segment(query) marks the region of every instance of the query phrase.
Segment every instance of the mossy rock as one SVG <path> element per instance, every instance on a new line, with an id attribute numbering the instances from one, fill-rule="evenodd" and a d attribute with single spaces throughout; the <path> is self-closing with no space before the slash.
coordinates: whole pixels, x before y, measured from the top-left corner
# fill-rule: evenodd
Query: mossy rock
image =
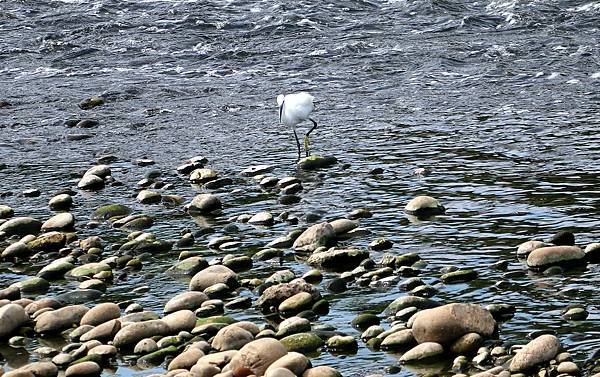
<path id="1" fill-rule="evenodd" d="M 99 220 L 108 220 L 114 218 L 120 218 L 128 215 L 132 213 L 132 209 L 124 205 L 118 204 L 111 204 L 109 205 L 101 206 L 94 211 L 92 215 L 92 219 Z"/>
<path id="2" fill-rule="evenodd" d="M 325 343 L 319 336 L 313 333 L 299 333 L 297 334 L 290 335 L 282 339 L 281 338 L 281 342 L 287 350 L 289 352 L 309 353 L 315 351 L 319 348 L 323 346 Z"/>
<path id="3" fill-rule="evenodd" d="M 301 169 L 306 170 L 314 170 L 328 167 L 333 165 L 337 163 L 337 159 L 332 156 L 328 156 L 312 155 L 302 159 L 298 161 L 298 165 Z"/>
<path id="4" fill-rule="evenodd" d="M 454 283 L 467 282 L 475 279 L 478 277 L 478 273 L 474 270 L 470 269 L 465 269 L 463 270 L 459 270 L 447 273 L 441 276 L 441 280 L 445 283 Z"/>
<path id="5" fill-rule="evenodd" d="M 201 325 L 213 323 L 220 323 L 231 324 L 236 322 L 238 321 L 233 318 L 228 316 L 210 316 L 212 317 L 201 318 L 197 319 L 196 323 L 196 327 Z"/>

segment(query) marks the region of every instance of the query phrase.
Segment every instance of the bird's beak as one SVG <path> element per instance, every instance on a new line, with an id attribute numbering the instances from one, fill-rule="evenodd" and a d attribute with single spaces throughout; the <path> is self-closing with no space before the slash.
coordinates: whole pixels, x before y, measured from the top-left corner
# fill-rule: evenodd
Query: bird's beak
<path id="1" fill-rule="evenodd" d="M 282 120 L 282 114 L 283 112 L 284 100 L 279 107 L 279 120 L 280 124 Z"/>

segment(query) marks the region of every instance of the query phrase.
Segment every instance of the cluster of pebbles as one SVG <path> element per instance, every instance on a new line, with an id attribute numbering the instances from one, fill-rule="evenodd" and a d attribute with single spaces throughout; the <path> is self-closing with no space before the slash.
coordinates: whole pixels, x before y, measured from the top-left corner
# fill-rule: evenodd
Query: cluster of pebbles
<path id="1" fill-rule="evenodd" d="M 298 228 L 299 219 L 285 212 L 276 217 L 267 211 L 230 217 L 228 224 L 245 223 L 263 227 L 284 222 L 291 229 L 252 255 L 236 253 L 241 243 L 230 235 L 199 241 L 195 232 L 185 232 L 178 241 L 163 240 L 147 230 L 155 223 L 152 215 L 136 214 L 125 204 L 108 204 L 95 209 L 84 227 L 88 233 L 98 229 L 98 234 L 82 238 L 71 210 L 77 191 L 67 190 L 49 199 L 49 208 L 58 213 L 45 221 L 26 216 L 16 217 L 13 208 L 0 204 L 0 246 L 3 267 L 18 262 L 39 266 L 35 275 L 0 289 L 0 339 L 12 347 L 24 347 L 48 336 L 61 336 L 67 344 L 59 349 L 41 345 L 33 350 L 36 361 L 12 370 L 0 369 L 0 375 L 52 377 L 64 372 L 66 377 L 99 375 L 103 369 L 117 366 L 120 359 L 140 367 L 163 366 L 165 376 L 224 377 L 266 376 L 273 377 L 315 377 L 340 376 L 334 365 L 313 365 L 309 356 L 319 350 L 353 355 L 359 347 L 399 354 L 399 364 L 385 371 L 393 374 L 405 365 L 446 362 L 443 374 L 490 376 L 576 376 L 582 372 L 555 335 L 541 331 L 525 345 L 503 345 L 498 339 L 501 323 L 510 319 L 516 309 L 504 303 L 484 307 L 473 303 L 435 301 L 437 289 L 418 278 L 424 265 L 419 254 L 392 252 L 393 242 L 383 238 L 373 240 L 366 249 L 349 246 L 353 238 L 369 236 L 370 232 L 360 227 L 360 220 L 374 215 L 367 209 L 358 209 L 341 218 Z M 224 177 L 207 166 L 208 159 L 196 156 L 177 168 L 177 172 L 203 192 L 184 205 L 184 196 L 164 194 L 170 186 L 150 177 L 138 182 L 137 202 L 146 205 L 158 204 L 181 208 L 192 216 L 220 216 L 225 203 L 209 190 L 226 188 L 241 178 L 278 193 L 278 201 L 283 204 L 299 203 L 304 186 L 298 177 L 277 178 L 271 175 L 272 166 L 255 166 L 242 171 L 239 178 Z M 145 309 L 136 301 L 102 302 L 103 295 L 126 274 L 141 270 L 146 262 L 142 256 L 164 254 L 180 248 L 179 257 L 165 273 L 189 277 L 189 287 L 168 300 L 160 312 Z M 318 318 L 331 310 L 325 292 L 342 293 L 351 286 L 399 288 L 407 292 L 381 310 L 361 313 L 350 324 L 358 331 L 347 334 L 330 325 L 318 324 Z M 529 268 L 546 272 L 598 261 L 600 243 L 578 248 L 571 233 L 560 233 L 548 242 L 528 241 L 518 247 L 517 254 Z M 246 273 L 256 266 L 281 258 L 291 251 L 299 261 L 313 267 L 302 276 L 272 263 L 273 273 L 262 280 Z M 117 184 L 107 163 L 91 167 L 76 184 L 79 190 L 96 191 Z M 408 203 L 404 210 L 410 216 L 426 218 L 444 213 L 444 207 L 433 197 L 419 196 Z M 443 284 L 466 283 L 478 278 L 477 270 L 447 267 L 439 278 Z M 336 163 L 335 158 L 314 156 L 299 161 L 300 169 L 324 169 Z M 108 244 L 102 237 L 101 228 L 109 224 L 128 233 L 120 242 Z M 265 314 L 259 323 L 236 319 L 230 312 L 254 308 Z M 570 308 L 565 314 L 566 318 L 582 320 L 588 315 L 584 308 Z M 76 289 L 53 294 L 64 280 L 79 283 Z M 215 250 L 220 254 L 208 261 L 194 245 Z M 151 160 L 139 160 L 138 165 L 152 164 Z M 111 157 L 104 157 L 101 162 L 110 163 Z"/>

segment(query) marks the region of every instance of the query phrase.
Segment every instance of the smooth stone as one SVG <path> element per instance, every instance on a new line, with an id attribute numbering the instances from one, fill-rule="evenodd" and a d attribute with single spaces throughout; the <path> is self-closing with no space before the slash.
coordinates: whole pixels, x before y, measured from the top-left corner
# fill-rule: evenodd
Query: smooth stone
<path id="1" fill-rule="evenodd" d="M 189 286 L 190 291 L 202 291 L 215 284 L 222 283 L 231 288 L 235 288 L 239 286 L 239 283 L 237 279 L 237 274 L 228 267 L 221 265 L 214 265 L 206 268 L 197 273 L 191 280 Z"/>
<path id="2" fill-rule="evenodd" d="M 571 308 L 566 311 L 563 315 L 563 318 L 570 320 L 576 321 L 585 320 L 588 316 L 589 314 L 585 308 L 575 307 L 576 308 Z"/>
<path id="3" fill-rule="evenodd" d="M 571 264 L 579 262 L 582 262 L 585 257 L 585 252 L 576 246 L 551 246 L 549 247 L 544 247 L 533 250 L 527 258 L 527 265 L 529 268 L 536 269 L 548 267 L 552 265 L 563 264 L 561 265 Z"/>
<path id="4" fill-rule="evenodd" d="M 276 271 L 265 280 L 265 284 L 273 285 L 283 283 L 287 283 L 295 279 L 296 278 L 295 274 L 292 270 L 286 269 L 282 270 L 280 270 Z"/>
<path id="5" fill-rule="evenodd" d="M 67 238 L 66 234 L 58 232 L 52 232 L 43 234 L 28 242 L 27 241 L 27 245 L 32 251 L 37 252 L 56 252 L 63 248 L 67 242 Z"/>
<path id="6" fill-rule="evenodd" d="M 222 208 L 221 202 L 215 195 L 209 194 L 199 194 L 191 202 L 188 207 L 188 211 L 193 214 L 209 214 L 213 212 Z"/>
<path id="7" fill-rule="evenodd" d="M 573 362 L 569 361 L 565 361 L 560 363 L 559 363 L 557 367 L 557 372 L 560 374 L 578 375 L 580 374 L 580 370 L 578 366 Z"/>
<path id="8" fill-rule="evenodd" d="M 354 327 L 364 331 L 369 327 L 375 325 L 379 325 L 380 321 L 379 317 L 373 314 L 369 313 L 361 313 L 354 318 L 351 322 L 351 325 Z"/>
<path id="9" fill-rule="evenodd" d="M 33 251 L 25 242 L 17 241 L 7 246 L 3 251 L 1 255 L 4 259 L 11 258 L 25 258 L 31 255 Z"/>
<path id="10" fill-rule="evenodd" d="M 584 251 L 586 258 L 586 260 L 593 262 L 598 262 L 599 259 L 600 261 L 600 243 L 590 243 L 585 247 Z"/>
<path id="11" fill-rule="evenodd" d="M 314 170 L 329 167 L 337 163 L 337 159 L 333 156 L 326 156 L 312 155 L 307 157 L 300 159 L 297 164 L 301 169 L 306 170 Z"/>
<path id="12" fill-rule="evenodd" d="M 155 336 L 162 336 L 167 335 L 171 332 L 171 328 L 162 320 L 148 320 L 150 321 L 138 322 L 134 322 L 120 329 L 114 338 L 113 343 L 117 348 L 121 348 L 135 344 L 143 339 Z"/>
<path id="13" fill-rule="evenodd" d="M 105 99 L 103 97 L 99 96 L 92 96 L 81 101 L 78 105 L 81 109 L 86 110 L 92 109 L 92 108 L 103 105 L 105 103 Z"/>
<path id="14" fill-rule="evenodd" d="M 296 279 L 287 283 L 283 283 L 272 286 L 263 291 L 263 292 L 255 304 L 264 313 L 270 313 L 272 308 L 278 308 L 281 303 L 288 298 L 293 296 L 301 292 L 307 292 L 311 294 L 314 302 L 318 301 L 321 297 L 321 296 L 317 288 L 301 279 Z"/>
<path id="15" fill-rule="evenodd" d="M 88 308 L 82 305 L 71 305 L 65 307 L 44 313 L 37 317 L 34 330 L 38 333 L 48 333 L 61 331 L 67 328 L 73 327 L 74 325 L 78 325 L 83 317 L 89 310 Z"/>
<path id="16" fill-rule="evenodd" d="M 64 304 L 83 304 L 97 299 L 102 296 L 103 292 L 95 289 L 77 289 L 70 291 L 56 295 L 55 298 Z"/>
<path id="17" fill-rule="evenodd" d="M 194 313 L 190 310 L 180 310 L 169 314 L 162 318 L 163 323 L 164 323 L 168 326 L 170 333 L 177 333 L 181 331 L 192 331 L 196 325 L 196 317 Z"/>
<path id="18" fill-rule="evenodd" d="M 327 349 L 331 351 L 347 351 L 354 350 L 358 349 L 358 344 L 355 338 L 349 335 L 347 336 L 335 335 L 326 340 L 326 345 Z"/>
<path id="19" fill-rule="evenodd" d="M 56 215 L 52 217 L 42 224 L 41 231 L 64 231 L 73 230 L 75 223 L 75 219 L 74 215 L 68 212 L 64 212 Z"/>
<path id="20" fill-rule="evenodd" d="M 455 354 L 460 355 L 465 355 L 473 353 L 482 345 L 484 340 L 482 336 L 477 333 L 472 332 L 464 335 L 455 340 L 450 346 L 449 351 Z"/>
<path id="21" fill-rule="evenodd" d="M 255 339 L 254 338 L 253 335 L 248 331 L 240 327 L 236 324 L 232 324 L 218 331 L 218 333 L 214 336 L 211 346 L 215 349 L 219 351 L 238 350 L 245 345 Z"/>
<path id="22" fill-rule="evenodd" d="M 82 318 L 80 322 L 81 325 L 90 325 L 95 326 L 106 322 L 112 319 L 119 318 L 121 314 L 120 309 L 118 305 L 113 303 L 102 303 L 96 305 L 87 312 Z"/>
<path id="23" fill-rule="evenodd" d="M 104 292 L 106 292 L 107 287 L 105 282 L 99 279 L 92 279 L 84 281 L 83 282 L 79 284 L 78 289 L 81 290 L 94 290 Z"/>
<path id="24" fill-rule="evenodd" d="M 568 231 L 561 231 L 551 237 L 548 241 L 551 244 L 558 246 L 574 246 L 575 244 L 575 237 L 573 233 Z"/>
<path id="25" fill-rule="evenodd" d="M 521 257 L 525 257 L 530 254 L 533 250 L 547 246 L 548 245 L 544 242 L 536 240 L 531 240 L 521 243 L 517 248 L 517 256 Z"/>
<path id="26" fill-rule="evenodd" d="M 303 310 L 310 308 L 313 302 L 313 298 L 311 294 L 307 292 L 301 292 L 288 298 L 281 303 L 278 308 L 278 311 L 282 313 L 297 313 Z"/>
<path id="27" fill-rule="evenodd" d="M 92 191 L 98 190 L 104 188 L 106 182 L 102 178 L 93 174 L 85 174 L 80 180 L 77 185 L 77 187 L 83 190 L 87 190 Z"/>
<path id="28" fill-rule="evenodd" d="M 0 225 L 0 234 L 3 233 L 7 237 L 15 235 L 20 236 L 24 236 L 30 234 L 36 234 L 40 231 L 42 224 L 41 222 L 37 220 L 30 217 L 16 217 L 5 222 Z"/>
<path id="29" fill-rule="evenodd" d="M 193 367 L 197 363 L 200 358 L 204 356 L 204 352 L 199 349 L 191 347 L 174 358 L 168 365 L 168 370 L 171 371 L 178 369 L 186 369 L 188 370 Z"/>
<path id="30" fill-rule="evenodd" d="M 560 349 L 560 343 L 557 337 L 549 334 L 545 334 L 534 339 L 517 352 L 511 362 L 509 367 L 511 373 L 526 372 L 539 365 L 547 362 L 553 359 L 558 353 Z"/>
<path id="31" fill-rule="evenodd" d="M 21 293 L 19 288 L 12 286 L 14 287 L 9 287 L 2 289 L 0 289 L 0 300 L 17 300 L 21 298 Z"/>
<path id="32" fill-rule="evenodd" d="M 215 170 L 208 168 L 201 168 L 191 171 L 189 178 L 190 182 L 199 184 L 208 182 L 214 180 L 218 178 L 218 174 Z"/>
<path id="33" fill-rule="evenodd" d="M 200 307 L 203 303 L 209 299 L 207 295 L 202 292 L 191 291 L 189 292 L 184 292 L 177 295 L 170 299 L 165 305 L 163 310 L 165 314 L 187 309 L 188 310 L 195 310 Z"/>
<path id="34" fill-rule="evenodd" d="M 115 346 L 101 344 L 90 349 L 88 353 L 88 355 L 99 355 L 103 357 L 104 358 L 111 358 L 116 356 L 117 354 L 117 350 Z"/>
<path id="35" fill-rule="evenodd" d="M 192 276 L 204 269 L 208 267 L 208 263 L 203 257 L 199 256 L 193 256 L 178 262 L 167 270 L 168 273 L 178 275 L 183 275 Z"/>
<path id="36" fill-rule="evenodd" d="M 325 342 L 318 336 L 313 333 L 297 333 L 285 337 L 281 340 L 281 344 L 286 348 L 288 352 L 309 353 L 315 351 L 319 348 L 323 346 Z"/>
<path id="37" fill-rule="evenodd" d="M 45 279 L 38 277 L 32 277 L 12 284 L 8 287 L 18 287 L 21 293 L 29 293 L 46 292 L 50 286 L 49 282 Z"/>
<path id="38" fill-rule="evenodd" d="M 90 277 L 94 275 L 103 271 L 112 271 L 111 267 L 107 264 L 102 262 L 95 262 L 89 263 L 77 267 L 70 271 L 69 275 L 76 278 L 83 277 Z"/>
<path id="39" fill-rule="evenodd" d="M 415 338 L 419 343 L 432 342 L 444 344 L 454 341 L 465 334 L 474 332 L 486 337 L 490 336 L 494 331 L 496 323 L 490 312 L 478 305 L 454 303 L 430 309 L 423 310 L 415 315 L 412 325 L 413 334 Z"/>
<path id="40" fill-rule="evenodd" d="M 311 252 L 321 246 L 332 246 L 335 242 L 335 232 L 332 226 L 326 222 L 316 224 L 311 226 L 302 233 L 293 243 L 292 248 L 296 250 L 309 251 Z"/>
<path id="41" fill-rule="evenodd" d="M 276 361 L 287 354 L 286 347 L 279 341 L 272 338 L 262 338 L 250 342 L 242 347 L 231 359 L 229 363 L 229 369 L 232 371 L 248 371 L 256 376 L 263 376 L 268 367 Z"/>
<path id="42" fill-rule="evenodd" d="M 6 219 L 12 217 L 14 214 L 14 210 L 10 207 L 9 206 L 0 204 L 0 219 Z"/>
<path id="43" fill-rule="evenodd" d="M 467 282 L 472 280 L 477 279 L 478 275 L 477 271 L 470 269 L 459 269 L 459 270 L 451 272 L 446 273 L 441 276 L 441 280 L 446 284 L 457 283 Z"/>
<path id="44" fill-rule="evenodd" d="M 297 317 L 290 317 L 280 323 L 276 335 L 277 338 L 283 338 L 290 335 L 298 333 L 307 332 L 311 331 L 311 324 L 309 320 L 305 318 Z"/>
<path id="45" fill-rule="evenodd" d="M 289 370 L 285 368 L 274 368 L 267 371 L 264 376 L 267 377 L 297 377 L 294 373 Z"/>
<path id="46" fill-rule="evenodd" d="M 273 225 L 274 221 L 274 217 L 273 216 L 270 212 L 264 211 L 256 214 L 251 217 L 248 221 L 249 224 L 259 225 L 263 225 L 268 226 Z"/>
<path id="47" fill-rule="evenodd" d="M 304 355 L 300 353 L 296 352 L 288 352 L 287 354 L 281 357 L 275 361 L 269 366 L 265 372 L 266 375 L 272 370 L 279 368 L 284 368 L 289 370 L 297 376 L 301 376 L 304 371 L 310 366 L 310 360 Z"/>
<path id="48" fill-rule="evenodd" d="M 132 213 L 132 209 L 124 205 L 118 204 L 111 204 L 109 205 L 102 206 L 96 209 L 92 215 L 92 220 L 108 220 L 112 218 L 118 218 L 127 216 Z"/>
<path id="49" fill-rule="evenodd" d="M 301 377 L 342 377 L 342 375 L 332 367 L 323 365 L 321 366 L 313 367 L 305 370 Z"/>
<path id="50" fill-rule="evenodd" d="M 49 203 L 49 207 L 51 210 L 58 211 L 67 210 L 71 208 L 73 204 L 73 200 L 71 195 L 67 194 L 59 194 L 50 199 Z"/>
<path id="51" fill-rule="evenodd" d="M 445 208 L 440 204 L 438 200 L 432 197 L 428 196 L 418 196 L 409 201 L 409 202 L 404 209 L 405 212 L 411 215 L 420 216 L 430 216 L 443 214 L 445 212 Z"/>
<path id="52" fill-rule="evenodd" d="M 76 267 L 71 263 L 74 259 L 70 257 L 64 257 L 56 260 L 45 266 L 38 272 L 37 276 L 47 280 L 62 279 L 66 273 Z"/>
<path id="53" fill-rule="evenodd" d="M 136 199 L 139 203 L 144 204 L 156 204 L 161 202 L 162 197 L 160 193 L 154 191 L 148 190 L 141 190 L 136 197 Z"/>
<path id="54" fill-rule="evenodd" d="M 116 334 L 120 331 L 121 327 L 121 321 L 118 319 L 112 319 L 96 326 L 84 334 L 80 336 L 80 341 L 85 342 L 93 340 L 106 341 L 112 340 Z"/>
<path id="55" fill-rule="evenodd" d="M 67 368 L 65 372 L 65 377 L 79 377 L 98 376 L 102 373 L 102 368 L 96 363 L 92 361 L 85 361 L 80 363 L 72 365 Z"/>
<path id="56" fill-rule="evenodd" d="M 366 330 L 365 329 L 361 335 L 361 339 L 365 340 L 365 341 L 376 337 L 381 334 L 385 331 L 383 327 L 379 325 L 371 325 L 373 326 L 369 326 Z"/>
<path id="57" fill-rule="evenodd" d="M 337 219 L 330 222 L 329 223 L 332 227 L 337 237 L 338 236 L 347 233 L 358 227 L 358 222 L 347 219 Z"/>
<path id="58" fill-rule="evenodd" d="M 384 311 L 383 310 L 383 315 L 387 316 L 391 316 L 403 309 L 410 307 L 415 307 L 420 310 L 434 308 L 440 306 L 440 303 L 431 299 L 415 296 L 408 295 L 410 296 L 402 296 L 398 298 L 388 305 Z"/>
<path id="59" fill-rule="evenodd" d="M 315 266 L 326 270 L 337 271 L 345 271 L 350 270 L 356 267 L 364 260 L 368 258 L 370 254 L 368 250 L 362 249 L 337 249 L 333 248 L 320 252 L 314 252 L 308 259 L 306 263 L 312 266 Z"/>
<path id="60" fill-rule="evenodd" d="M 444 350 L 441 344 L 433 342 L 423 342 L 406 352 L 402 356 L 399 360 L 402 363 L 407 363 L 416 362 L 431 358 L 436 357 L 443 354 Z"/>
<path id="61" fill-rule="evenodd" d="M 416 344 L 416 341 L 412 333 L 412 329 L 407 329 L 403 330 L 397 331 L 390 334 L 384 338 L 380 345 L 381 349 L 386 350 L 390 350 L 405 349 L 412 346 Z"/>
<path id="62" fill-rule="evenodd" d="M 146 338 L 137 342 L 137 343 L 134 348 L 134 353 L 137 354 L 148 354 L 158 350 L 158 346 L 156 342 L 156 341 L 151 338 Z"/>
<path id="63" fill-rule="evenodd" d="M 10 303 L 0 307 L 0 338 L 5 338 L 13 333 L 24 324 L 29 321 L 29 317 L 22 306 Z"/>
<path id="64" fill-rule="evenodd" d="M 377 251 L 381 251 L 389 249 L 393 247 L 393 242 L 390 240 L 384 238 L 380 238 L 373 241 L 369 243 L 368 247 L 372 250 Z"/>

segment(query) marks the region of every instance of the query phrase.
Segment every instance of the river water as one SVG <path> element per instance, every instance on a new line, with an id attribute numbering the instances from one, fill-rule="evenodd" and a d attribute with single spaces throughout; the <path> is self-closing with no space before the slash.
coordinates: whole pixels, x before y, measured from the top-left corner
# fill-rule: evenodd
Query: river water
<path id="1" fill-rule="evenodd" d="M 286 210 L 302 219 L 309 212 L 330 220 L 367 206 L 375 216 L 360 221 L 372 234 L 347 243 L 361 248 L 380 236 L 394 241 L 393 253 L 418 252 L 426 262 L 423 279 L 441 290 L 436 299 L 447 302 L 508 303 L 518 308 L 514 317 L 501 325 L 498 344 L 526 343 L 529 331 L 552 328 L 580 363 L 599 348 L 599 265 L 551 276 L 530 273 L 515 257 L 516 245 L 531 238 L 546 239 L 561 229 L 574 232 L 578 246 L 600 241 L 599 141 L 600 79 L 600 3 L 589 1 L 308 1 L 0 1 L 0 98 L 12 105 L 0 109 L 0 163 L 8 166 L 0 172 L 0 202 L 14 207 L 18 214 L 48 219 L 47 201 L 55 191 L 74 186 L 79 176 L 101 155 L 112 154 L 120 159 L 112 165 L 114 177 L 125 185 L 75 196 L 78 224 L 84 225 L 96 205 L 118 201 L 158 218 L 151 230 L 163 239 L 176 238 L 183 229 L 204 227 L 177 209 L 135 205 L 135 185 L 150 169 L 163 171 L 163 180 L 174 185 L 170 192 L 190 199 L 198 192 L 173 170 L 188 157 L 204 155 L 221 175 L 234 177 L 243 194 L 230 193 L 232 186 L 217 192 L 226 204 L 223 215 L 212 224 L 219 236 L 229 216 L 268 210 L 276 214 Z M 296 171 L 293 132 L 277 124 L 277 94 L 307 90 L 317 98 L 314 118 L 319 124 L 311 139 L 315 153 L 337 156 L 341 163 L 317 174 Z M 162 275 L 178 252 L 146 262 L 143 272 L 111 287 L 102 300 L 136 299 L 146 308 L 159 310 L 170 297 L 186 289 L 187 282 Z M 332 312 L 319 320 L 358 336 L 348 323 L 358 312 L 380 306 L 405 293 L 396 288 L 352 288 L 347 292 L 330 296 Z M 303 201 L 290 207 L 278 203 L 276 195 L 262 192 L 253 181 L 239 177 L 241 169 L 256 164 L 273 164 L 276 176 L 299 175 L 304 183 Z M 330 364 L 349 376 L 381 371 L 396 362 L 397 355 L 368 350 L 362 343 L 356 356 L 335 356 L 323 351 L 312 363 Z M 409 199 L 420 194 L 433 195 L 447 207 L 447 214 L 426 222 L 411 222 L 401 210 Z M 292 228 L 283 223 L 267 229 L 241 225 L 242 253 L 249 253 Z M 439 285 L 439 269 L 448 265 L 477 268 L 481 278 L 469 284 Z M 564 321 L 559 314 L 569 304 L 585 304 L 591 316 L 583 322 Z M 36 272 L 35 268 L 1 264 L 2 285 Z M 98 119 L 97 128 L 80 130 L 65 127 L 64 121 L 75 118 Z M 76 105 L 85 98 L 101 94 L 107 99 L 107 104 L 84 112 Z M 82 230 L 80 236 L 96 234 L 113 241 L 125 234 L 103 227 Z M 243 276 L 266 276 L 279 267 L 265 262 Z M 118 375 L 148 375 L 119 361 Z M 289 257 L 282 265 L 301 273 L 309 268 Z M 509 261 L 509 274 L 486 267 L 499 260 Z M 31 187 L 43 193 L 38 199 L 13 195 Z M 26 362 L 27 356 L 11 354 L 7 362 L 13 367 Z M 152 158 L 157 165 L 141 168 L 132 162 L 140 158 Z M 146 284 L 151 290 L 140 298 L 131 293 L 131 289 Z M 412 174 L 415 168 L 428 167 L 432 173 L 421 178 Z M 232 314 L 240 318 L 261 318 L 252 310 Z M 49 294 L 65 291 L 71 283 L 53 285 Z M 509 281 L 507 288 L 497 289 L 496 281 Z M 369 175 L 372 168 L 384 168 L 383 174 Z M 88 138 L 73 141 L 73 134 L 85 134 Z"/>

